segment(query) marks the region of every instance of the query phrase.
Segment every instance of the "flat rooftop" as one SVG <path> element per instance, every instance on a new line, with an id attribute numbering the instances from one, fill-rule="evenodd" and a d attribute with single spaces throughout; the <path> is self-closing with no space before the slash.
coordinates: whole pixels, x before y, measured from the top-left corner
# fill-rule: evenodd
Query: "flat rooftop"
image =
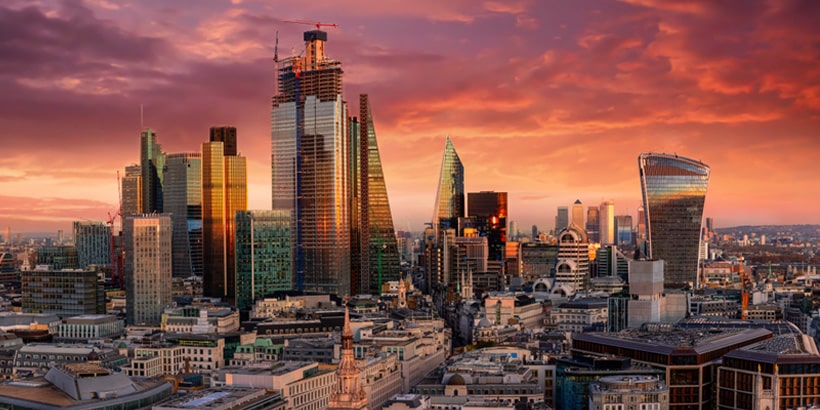
<path id="1" fill-rule="evenodd" d="M 764 337 L 773 333 L 768 330 L 759 328 L 745 329 L 693 329 L 676 327 L 668 329 L 652 331 L 640 329 L 629 329 L 614 333 L 584 333 L 572 336 L 577 341 L 593 342 L 667 355 L 677 351 L 693 350 L 696 354 L 701 354 L 727 347 L 760 337 Z"/>

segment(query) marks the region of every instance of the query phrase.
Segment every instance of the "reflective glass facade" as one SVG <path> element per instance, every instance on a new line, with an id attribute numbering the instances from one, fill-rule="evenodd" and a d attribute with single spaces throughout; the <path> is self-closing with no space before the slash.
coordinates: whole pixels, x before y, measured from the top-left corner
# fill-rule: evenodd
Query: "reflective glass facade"
<path id="1" fill-rule="evenodd" d="M 237 211 L 236 216 L 236 231 L 235 235 L 236 253 L 236 306 L 241 310 L 247 310 L 251 308 L 254 300 L 276 291 L 292 290 L 291 275 L 291 236 L 290 231 L 291 217 L 287 211 L 252 210 L 254 211 Z"/>
<path id="2" fill-rule="evenodd" d="M 272 118 L 272 201 L 274 210 L 290 212 L 293 226 L 291 233 L 294 259 L 294 288 L 298 290 L 324 292 L 342 295 L 350 293 L 351 216 L 350 211 L 350 141 L 347 122 L 347 106 L 342 97 L 342 72 L 340 63 L 325 57 L 323 53 L 327 34 L 318 30 L 305 33 L 306 51 L 303 57 L 294 57 L 283 60 L 277 69 L 279 93 L 273 97 Z"/>
<path id="3" fill-rule="evenodd" d="M 75 221 L 73 224 L 74 237 L 77 254 L 78 264 L 80 268 L 84 268 L 90 265 L 107 266 L 111 264 L 111 227 L 103 222 Z"/>
<path id="4" fill-rule="evenodd" d="M 437 193 L 433 223 L 438 223 L 456 229 L 458 228 L 458 219 L 465 216 L 464 168 L 464 167 L 449 137 L 446 137 L 445 148 Z"/>
<path id="5" fill-rule="evenodd" d="M 709 166 L 698 161 L 669 154 L 643 153 L 638 158 L 648 241 L 647 246 L 647 254 L 651 259 L 664 260 L 665 287 L 676 288 L 685 286 L 689 283 L 696 284 L 697 278 L 700 234 L 703 210 L 710 172 Z"/>
<path id="6" fill-rule="evenodd" d="M 483 191 L 481 192 L 472 192 L 468 194 L 468 201 L 469 216 L 476 230 L 477 229 L 479 236 L 487 237 L 488 249 L 488 261 L 495 264 L 506 259 L 507 226 L 506 222 L 507 218 L 507 200 L 508 196 L 506 192 Z"/>
<path id="7" fill-rule="evenodd" d="M 163 208 L 163 171 L 165 158 L 160 146 L 157 142 L 157 137 L 153 130 L 146 128 L 141 134 L 141 164 L 142 213 L 162 212 Z"/>
<path id="8" fill-rule="evenodd" d="M 142 213 L 142 175 L 141 166 L 137 164 L 133 164 L 125 168 L 125 174 L 121 180 L 121 190 L 122 194 L 121 213 L 123 217 Z"/>
<path id="9" fill-rule="evenodd" d="M 173 275 L 177 277 L 185 277 L 193 275 L 202 276 L 202 218 L 201 153 L 177 153 L 166 156 L 164 184 L 164 211 L 171 214 L 173 226 Z"/>
<path id="10" fill-rule="evenodd" d="M 632 215 L 619 215 L 615 217 L 616 245 L 627 245 L 632 244 L 633 240 L 632 239 Z"/>

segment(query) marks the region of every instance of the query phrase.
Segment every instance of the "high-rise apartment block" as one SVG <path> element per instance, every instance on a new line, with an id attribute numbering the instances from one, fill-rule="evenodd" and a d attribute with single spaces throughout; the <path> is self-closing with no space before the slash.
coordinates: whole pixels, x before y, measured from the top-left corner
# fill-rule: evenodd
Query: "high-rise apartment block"
<path id="1" fill-rule="evenodd" d="M 103 222 L 75 221 L 73 227 L 75 245 L 77 252 L 78 264 L 80 268 L 85 268 L 91 265 L 102 266 L 108 266 L 111 262 L 111 227 Z"/>
<path id="2" fill-rule="evenodd" d="M 143 324 L 152 325 L 160 325 L 163 310 L 171 304 L 172 249 L 172 218 L 166 214 L 147 214 L 127 217 L 123 221 L 123 232 L 125 255 L 124 273 L 126 282 L 126 324 L 131 325 Z"/>
<path id="3" fill-rule="evenodd" d="M 142 167 L 138 164 L 133 164 L 125 167 L 125 173 L 121 180 L 121 213 L 123 217 L 142 213 Z"/>
<path id="4" fill-rule="evenodd" d="M 141 155 L 140 159 L 142 198 L 142 207 L 141 211 L 145 213 L 163 212 L 163 171 L 165 158 L 160 145 L 157 141 L 157 137 L 153 130 L 146 128 L 141 132 Z"/>
<path id="5" fill-rule="evenodd" d="M 599 220 L 599 226 L 600 244 L 607 245 L 615 244 L 615 227 L 614 218 L 615 216 L 614 201 L 605 201 L 600 205 Z"/>
<path id="6" fill-rule="evenodd" d="M 278 93 L 272 99 L 272 200 L 273 210 L 289 212 L 293 221 L 294 289 L 343 294 L 349 294 L 351 290 L 351 271 L 350 146 L 347 105 L 342 94 L 342 67 L 340 62 L 329 58 L 325 54 L 326 32 L 319 30 L 304 32 L 305 50 L 301 55 L 279 60 L 277 68 Z"/>
<path id="7" fill-rule="evenodd" d="M 703 210 L 710 173 L 709 166 L 701 162 L 671 154 L 641 153 L 638 158 L 648 241 L 647 256 L 651 259 L 661 259 L 665 261 L 665 287 L 678 288 L 697 283 L 699 248 Z"/>
<path id="8" fill-rule="evenodd" d="M 247 209 L 247 170 L 246 157 L 225 155 L 224 143 L 220 141 L 211 141 L 202 144 L 202 193 L 203 255 L 203 292 L 205 296 L 222 298 L 229 303 L 234 302 L 236 278 L 235 253 L 235 219 L 236 211 Z"/>
<path id="9" fill-rule="evenodd" d="M 164 179 L 164 211 L 171 214 L 173 226 L 173 277 L 185 277 L 193 275 L 201 276 L 203 269 L 202 236 L 202 180 L 201 153 L 175 153 L 166 156 Z"/>
<path id="10" fill-rule="evenodd" d="M 236 306 L 241 310 L 249 310 L 253 304 L 254 300 L 277 291 L 287 291 L 292 289 L 291 266 L 291 233 L 290 228 L 291 216 L 285 211 L 249 210 L 236 212 L 236 230 L 235 234 L 236 254 Z"/>

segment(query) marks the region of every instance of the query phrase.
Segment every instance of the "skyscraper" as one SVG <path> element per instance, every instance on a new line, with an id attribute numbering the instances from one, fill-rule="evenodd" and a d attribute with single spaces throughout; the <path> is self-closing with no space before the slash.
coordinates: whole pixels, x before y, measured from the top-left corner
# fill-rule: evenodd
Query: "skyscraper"
<path id="1" fill-rule="evenodd" d="M 583 230 L 573 224 L 558 233 L 558 260 L 555 266 L 555 283 L 570 287 L 575 292 L 587 289 L 589 282 L 589 249 L 588 238 Z"/>
<path id="2" fill-rule="evenodd" d="M 532 238 L 531 238 L 533 242 L 537 241 L 538 239 L 538 232 L 539 234 L 538 226 L 534 224 L 533 226 L 532 224 L 532 233 L 531 231 Z"/>
<path id="3" fill-rule="evenodd" d="M 291 250 L 290 215 L 285 211 L 250 210 L 236 212 L 236 231 L 235 235 L 236 251 L 236 306 L 241 310 L 249 310 L 255 300 L 276 291 L 287 291 L 292 289 L 291 266 Z"/>
<path id="4" fill-rule="evenodd" d="M 166 214 L 152 215 L 130 216 L 123 219 L 123 229 L 125 253 L 126 305 L 126 324 L 131 325 L 143 324 L 160 325 L 163 309 L 171 304 L 171 285 L 172 263 L 171 249 L 172 237 L 172 222 L 170 216 Z"/>
<path id="5" fill-rule="evenodd" d="M 598 207 L 590 206 L 587 210 L 587 214 L 586 231 L 589 241 L 593 243 L 600 243 L 600 236 L 599 231 L 600 227 L 599 218 L 599 211 Z"/>
<path id="6" fill-rule="evenodd" d="M 235 127 L 227 126 L 223 126 L 221 127 L 211 127 L 209 141 L 214 142 L 223 142 L 224 152 L 224 156 L 237 156 L 237 133 Z"/>
<path id="7" fill-rule="evenodd" d="M 699 244 L 703 210 L 710 173 L 710 167 L 702 162 L 670 154 L 650 153 L 641 153 L 638 158 L 648 241 L 647 253 L 650 259 L 664 260 L 665 287 L 672 288 L 685 287 L 688 283 L 697 284 Z"/>
<path id="8" fill-rule="evenodd" d="M 164 178 L 164 211 L 171 214 L 173 229 L 173 239 L 172 243 L 173 251 L 173 277 L 185 277 L 193 275 L 202 276 L 202 240 L 202 180 L 201 153 L 176 153 L 167 155 Z"/>
<path id="9" fill-rule="evenodd" d="M 608 245 L 615 244 L 615 230 L 614 217 L 615 210 L 613 201 L 609 200 L 610 201 L 604 201 L 600 206 L 599 221 L 599 229 L 600 243 L 603 245 Z"/>
<path id="10" fill-rule="evenodd" d="M 205 296 L 223 298 L 229 302 L 234 302 L 235 294 L 235 217 L 236 211 L 247 209 L 247 170 L 246 159 L 241 156 L 224 156 L 224 143 L 220 141 L 202 143 L 202 191 L 203 257 L 203 292 Z"/>
<path id="11" fill-rule="evenodd" d="M 616 245 L 620 246 L 624 245 L 628 245 L 633 242 L 632 237 L 632 215 L 617 215 L 615 219 Z"/>
<path id="12" fill-rule="evenodd" d="M 73 222 L 73 229 L 76 251 L 77 249 L 78 266 L 83 269 L 91 265 L 96 265 L 100 267 L 110 265 L 111 261 L 111 226 L 102 222 L 80 221 Z"/>
<path id="13" fill-rule="evenodd" d="M 164 156 L 160 144 L 157 143 L 157 137 L 153 130 L 146 128 L 141 132 L 141 161 L 142 207 L 141 211 L 145 213 L 163 212 L 163 180 Z"/>
<path id="14" fill-rule="evenodd" d="M 272 99 L 272 202 L 274 210 L 289 212 L 293 221 L 292 231 L 295 260 L 294 288 L 298 289 L 344 295 L 351 291 L 350 264 L 351 242 L 350 191 L 350 153 L 347 117 L 347 107 L 342 94 L 342 64 L 324 55 L 327 33 L 319 30 L 304 32 L 305 49 L 304 54 L 279 61 L 277 69 L 279 92 Z"/>
<path id="15" fill-rule="evenodd" d="M 569 208 L 565 206 L 559 206 L 557 209 L 557 213 L 555 223 L 555 233 L 556 235 L 562 230 L 569 226 Z"/>
<path id="16" fill-rule="evenodd" d="M 482 191 L 468 193 L 468 199 L 467 203 L 469 216 L 473 223 L 474 227 L 478 232 L 479 236 L 486 236 L 488 245 L 488 261 L 490 265 L 498 266 L 498 264 L 504 262 L 506 258 L 506 248 L 507 234 L 506 230 L 507 206 L 507 192 Z"/>
<path id="17" fill-rule="evenodd" d="M 583 229 L 585 228 L 584 214 L 584 210 L 582 202 L 578 198 L 574 203 L 572 207 L 572 214 L 571 223 L 573 223 L 577 226 Z"/>
<path id="18" fill-rule="evenodd" d="M 121 181 L 122 198 L 121 199 L 121 213 L 123 217 L 142 213 L 142 167 L 138 164 L 133 164 L 125 167 L 125 173 Z"/>
<path id="19" fill-rule="evenodd" d="M 353 234 L 351 238 L 352 255 L 351 260 L 351 293 L 365 293 L 380 294 L 382 283 L 399 280 L 400 272 L 400 262 L 397 242 L 387 192 L 369 100 L 367 94 L 362 94 L 359 99 L 360 105 L 360 117 L 350 119 L 351 156 L 353 165 L 351 171 L 351 229 Z"/>
<path id="20" fill-rule="evenodd" d="M 437 193 L 434 213 L 432 222 L 435 224 L 445 225 L 454 229 L 458 229 L 458 219 L 465 217 L 464 176 L 464 167 L 448 135 L 446 139 Z"/>

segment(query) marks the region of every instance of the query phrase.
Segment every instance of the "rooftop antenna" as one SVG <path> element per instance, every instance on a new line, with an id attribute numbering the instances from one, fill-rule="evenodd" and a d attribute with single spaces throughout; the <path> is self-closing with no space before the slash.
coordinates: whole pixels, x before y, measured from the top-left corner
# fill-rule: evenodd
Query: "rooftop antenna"
<path id="1" fill-rule="evenodd" d="M 274 57 L 273 59 L 275 63 L 278 63 L 278 30 L 276 31 L 275 40 Z"/>

